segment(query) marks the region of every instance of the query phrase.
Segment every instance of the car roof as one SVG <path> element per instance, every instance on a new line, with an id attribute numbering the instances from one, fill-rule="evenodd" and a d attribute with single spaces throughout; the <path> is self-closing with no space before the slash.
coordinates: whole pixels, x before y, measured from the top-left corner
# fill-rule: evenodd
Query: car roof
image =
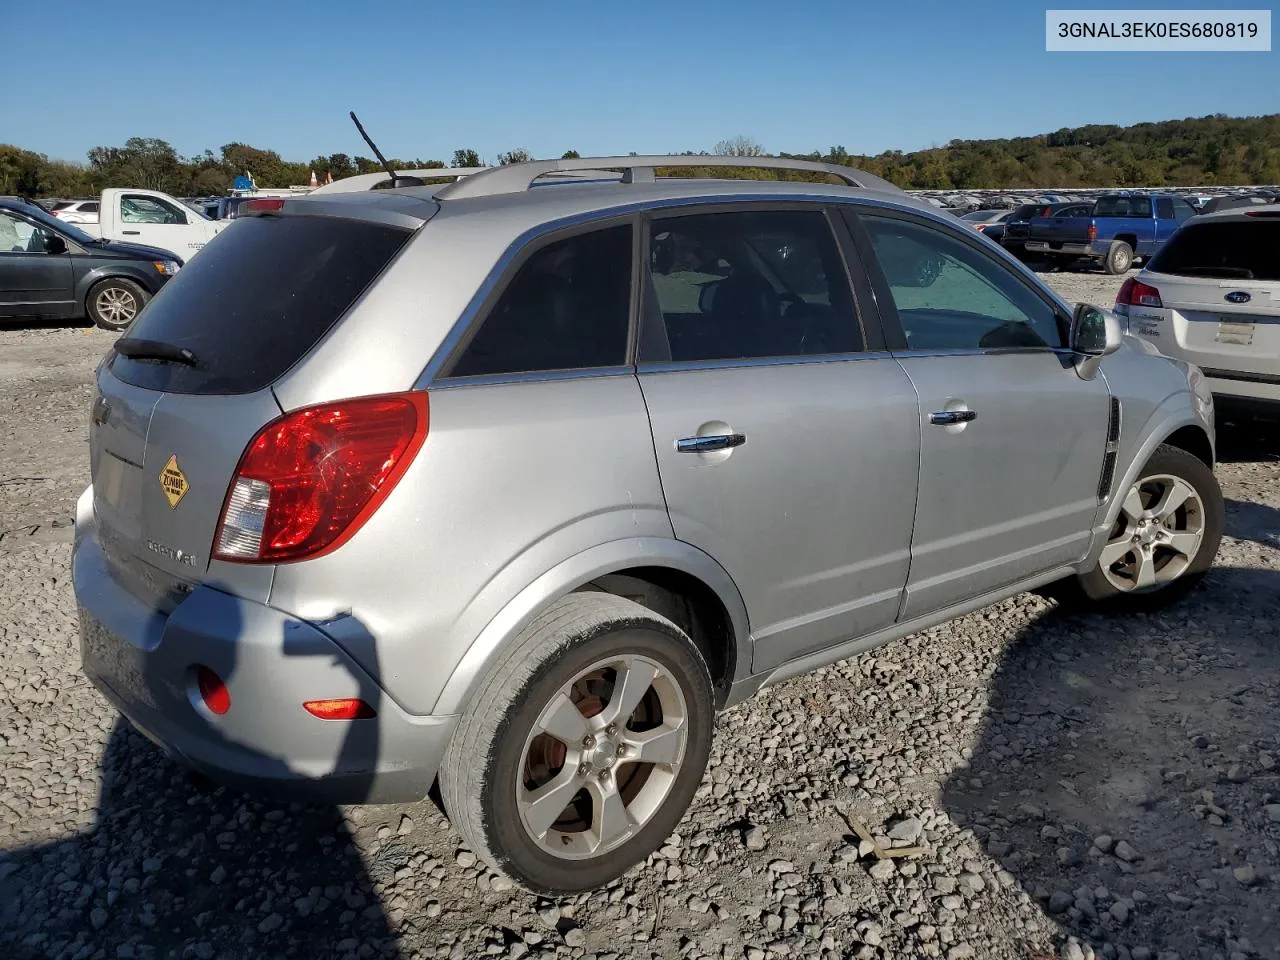
<path id="1" fill-rule="evenodd" d="M 1188 225 L 1208 222 L 1233 221 L 1238 222 L 1251 222 L 1271 220 L 1280 221 L 1280 204 L 1261 204 L 1245 207 L 1232 207 L 1212 212 L 1199 214 L 1187 221 Z"/>

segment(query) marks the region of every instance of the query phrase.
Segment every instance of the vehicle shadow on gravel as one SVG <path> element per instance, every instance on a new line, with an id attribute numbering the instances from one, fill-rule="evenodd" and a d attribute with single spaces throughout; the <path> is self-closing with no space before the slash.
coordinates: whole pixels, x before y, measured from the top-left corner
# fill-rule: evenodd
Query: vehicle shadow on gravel
<path id="1" fill-rule="evenodd" d="M 0 874 L 0 946 L 4 960 L 98 957 L 144 960 L 257 960 L 261 958 L 400 958 L 400 943 L 380 900 L 371 871 L 391 874 L 406 864 L 410 853 L 384 847 L 367 868 L 349 824 L 337 805 L 276 802 L 213 783 L 168 757 L 122 717 L 115 724 L 102 757 L 99 799 L 93 828 L 59 842 L 6 854 L 6 874 Z M 352 722 L 335 759 L 335 769 L 349 768 L 378 751 L 377 719 Z M 285 763 L 224 739 L 209 749 L 232 749 L 263 775 L 285 777 L 291 772 Z M 285 655 L 316 656 L 314 648 L 303 648 L 286 633 L 282 641 Z M 217 663 L 228 682 L 235 676 L 235 663 Z"/>
<path id="2" fill-rule="evenodd" d="M 1054 611 L 1033 623 L 1011 644 L 991 681 L 988 715 L 968 768 L 956 771 L 943 790 L 943 804 L 959 826 L 971 828 L 990 853 L 1078 944 L 1066 944 L 1059 955 L 1124 957 L 1173 951 L 1180 957 L 1279 957 L 1275 914 L 1280 876 L 1280 811 L 1265 805 L 1280 803 L 1280 574 L 1273 570 L 1216 568 L 1190 597 L 1160 613 L 1124 617 Z"/>

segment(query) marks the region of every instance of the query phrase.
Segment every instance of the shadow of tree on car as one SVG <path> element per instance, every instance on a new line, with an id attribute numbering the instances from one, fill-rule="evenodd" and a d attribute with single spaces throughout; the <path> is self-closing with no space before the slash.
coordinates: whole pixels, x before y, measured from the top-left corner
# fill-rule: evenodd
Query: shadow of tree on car
<path id="1" fill-rule="evenodd" d="M 1191 597 L 1160 613 L 1114 616 L 1056 611 L 1029 625 L 1007 651 L 992 681 L 988 715 L 968 769 L 958 770 L 944 787 L 943 803 L 959 825 L 969 827 L 1030 895 L 1039 900 L 1067 934 L 1113 957 L 1125 957 L 1133 947 L 1177 951 L 1181 957 L 1229 957 L 1234 952 L 1276 958 L 1276 887 L 1280 882 L 1280 827 L 1267 818 L 1262 805 L 1280 800 L 1280 572 L 1215 568 Z"/>
<path id="2" fill-rule="evenodd" d="M 123 718 L 117 719 L 102 757 L 98 808 L 92 829 L 59 841 L 6 854 L 0 876 L 0 955 L 7 960 L 96 957 L 148 960 L 247 960 L 261 958 L 400 957 L 400 940 L 384 910 L 371 870 L 391 874 L 408 863 L 409 851 L 386 846 L 367 868 L 348 822 L 337 805 L 277 802 L 213 784 L 168 757 Z M 234 742 L 212 723 L 203 748 L 209 757 L 227 751 L 260 776 L 285 778 L 296 776 L 285 762 Z M 335 769 L 355 770 L 378 754 L 378 722 L 374 719 L 350 722 L 334 761 Z M 109 674 L 122 690 L 132 683 L 124 671 L 134 658 L 130 647 L 114 642 L 108 655 L 124 661 Z M 147 656 L 140 678 L 140 690 L 161 690 L 167 681 Z M 285 628 L 284 655 L 316 656 L 314 645 L 306 649 Z M 233 651 L 217 666 L 233 691 L 237 665 Z M 373 789 L 371 777 L 354 777 L 352 790 Z M 173 635 L 170 617 L 161 644 L 189 639 Z M 223 624 L 223 635 L 237 636 L 239 624 Z"/>

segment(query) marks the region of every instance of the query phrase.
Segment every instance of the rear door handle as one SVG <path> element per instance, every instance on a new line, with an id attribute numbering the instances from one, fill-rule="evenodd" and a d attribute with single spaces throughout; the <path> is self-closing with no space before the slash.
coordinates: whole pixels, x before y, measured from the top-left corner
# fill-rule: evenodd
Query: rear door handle
<path id="1" fill-rule="evenodd" d="M 930 423 L 934 425 L 952 425 L 971 422 L 976 419 L 977 413 L 972 410 L 955 410 L 951 411 L 938 411 L 930 414 Z"/>
<path id="2" fill-rule="evenodd" d="M 134 230 L 123 230 L 122 233 L 124 235 L 140 235 L 140 231 Z"/>
<path id="3" fill-rule="evenodd" d="M 745 435 L 738 433 L 733 434 L 689 437 L 677 440 L 676 446 L 678 452 L 691 453 L 699 453 L 730 449 L 743 445 L 746 441 Z"/>

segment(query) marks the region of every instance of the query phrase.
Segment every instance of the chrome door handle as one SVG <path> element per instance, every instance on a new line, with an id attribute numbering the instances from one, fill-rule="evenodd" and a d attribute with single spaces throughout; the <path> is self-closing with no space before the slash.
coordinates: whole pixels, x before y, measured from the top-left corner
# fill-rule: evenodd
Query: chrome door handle
<path id="1" fill-rule="evenodd" d="M 970 422 L 976 419 L 976 412 L 972 410 L 956 410 L 952 411 L 938 411 L 930 414 L 930 423 L 934 425 L 952 425 Z"/>
<path id="2" fill-rule="evenodd" d="M 678 452 L 699 453 L 730 449 L 743 445 L 746 441 L 745 435 L 738 433 L 733 434 L 689 437 L 677 440 L 676 447 Z"/>

